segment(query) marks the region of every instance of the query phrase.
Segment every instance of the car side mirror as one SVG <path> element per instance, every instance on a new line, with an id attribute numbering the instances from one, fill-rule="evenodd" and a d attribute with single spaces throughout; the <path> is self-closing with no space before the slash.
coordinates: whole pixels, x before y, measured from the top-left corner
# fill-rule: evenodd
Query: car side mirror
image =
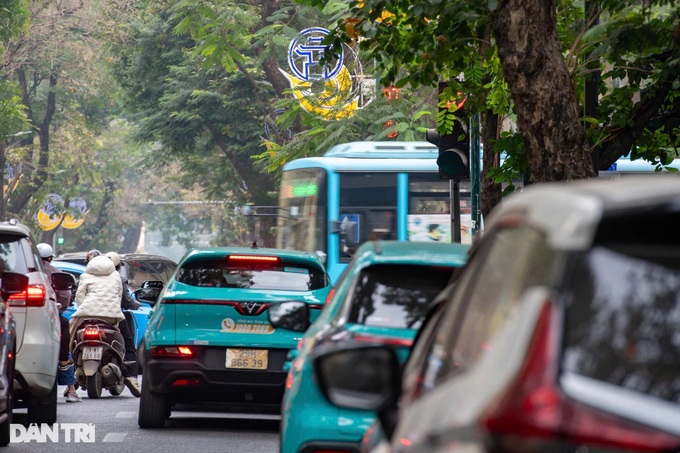
<path id="1" fill-rule="evenodd" d="M 270 305 L 267 312 L 269 321 L 275 328 L 282 328 L 295 331 L 302 332 L 306 331 L 310 324 L 310 313 L 308 303 L 297 301 L 288 301 Z"/>
<path id="2" fill-rule="evenodd" d="M 164 283 L 162 281 L 154 280 L 150 280 L 148 281 L 144 281 L 141 286 L 141 288 L 145 289 L 150 288 L 162 289 L 164 287 Z"/>
<path id="3" fill-rule="evenodd" d="M 1 277 L 2 281 L 0 285 L 0 293 L 5 301 L 12 295 L 18 294 L 27 291 L 29 279 L 26 275 L 10 272 L 4 272 Z"/>
<path id="4" fill-rule="evenodd" d="M 64 272 L 56 272 L 51 275 L 51 280 L 52 286 L 55 290 L 60 291 L 69 291 L 76 287 L 76 282 L 75 278 L 72 274 Z"/>
<path id="5" fill-rule="evenodd" d="M 395 428 L 398 409 L 397 403 L 401 390 L 401 365 L 394 349 L 385 345 L 371 345 L 349 342 L 319 348 L 312 354 L 314 373 L 322 393 L 333 404 L 340 407 L 376 412 L 387 438 L 391 438 Z"/>
<path id="6" fill-rule="evenodd" d="M 149 287 L 151 288 L 143 288 L 139 289 L 133 293 L 135 299 L 139 301 L 148 303 L 153 306 L 157 301 L 161 291 L 160 288 Z"/>

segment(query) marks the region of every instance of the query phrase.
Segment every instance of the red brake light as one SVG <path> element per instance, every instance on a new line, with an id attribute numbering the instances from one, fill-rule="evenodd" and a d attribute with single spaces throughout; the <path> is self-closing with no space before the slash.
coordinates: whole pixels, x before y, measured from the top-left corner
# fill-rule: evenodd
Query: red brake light
<path id="1" fill-rule="evenodd" d="M 280 257 L 274 256 L 249 255 L 229 255 L 227 258 L 231 261 L 235 261 L 255 263 L 274 263 L 280 261 Z"/>
<path id="2" fill-rule="evenodd" d="M 520 371 L 499 402 L 490 408 L 482 420 L 482 425 L 496 435 L 508 435 L 519 438 L 561 438 L 578 444 L 595 445 L 639 451 L 656 451 L 676 449 L 680 443 L 680 438 L 605 413 L 567 398 L 557 386 L 558 344 L 558 318 L 552 303 L 548 301 L 544 304 L 524 363 Z"/>
<path id="3" fill-rule="evenodd" d="M 27 290 L 10 296 L 9 301 L 10 306 L 18 306 L 37 307 L 44 306 L 45 302 L 46 294 L 45 288 L 40 283 L 35 285 L 30 285 Z"/>
<path id="4" fill-rule="evenodd" d="M 193 349 L 187 346 L 156 346 L 151 348 L 151 353 L 152 357 L 162 358 L 163 357 L 176 357 L 181 358 L 192 357 L 194 353 Z"/>
<path id="5" fill-rule="evenodd" d="M 88 340 L 98 340 L 100 337 L 100 333 L 99 328 L 95 326 L 90 326 L 92 327 L 86 327 L 83 332 L 83 339 Z"/>

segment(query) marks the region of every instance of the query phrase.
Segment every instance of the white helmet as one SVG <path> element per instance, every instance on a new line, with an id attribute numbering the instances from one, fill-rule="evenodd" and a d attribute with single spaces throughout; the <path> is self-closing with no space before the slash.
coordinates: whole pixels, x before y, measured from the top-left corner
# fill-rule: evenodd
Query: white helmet
<path id="1" fill-rule="evenodd" d="M 115 252 L 112 251 L 107 253 L 106 254 L 105 256 L 107 257 L 113 262 L 114 266 L 114 267 L 118 267 L 120 265 L 121 261 L 120 256 Z"/>
<path id="2" fill-rule="evenodd" d="M 53 247 L 46 243 L 39 243 L 37 246 L 40 256 L 44 259 L 46 259 L 54 256 Z"/>

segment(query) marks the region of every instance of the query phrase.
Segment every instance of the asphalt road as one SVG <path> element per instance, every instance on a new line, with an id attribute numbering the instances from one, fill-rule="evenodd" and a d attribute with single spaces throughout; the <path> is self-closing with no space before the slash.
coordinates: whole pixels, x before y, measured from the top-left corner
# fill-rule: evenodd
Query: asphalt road
<path id="1" fill-rule="evenodd" d="M 84 391 L 78 390 L 83 401 L 79 403 L 66 403 L 63 394 L 64 387 L 59 387 L 58 424 L 53 426 L 55 441 L 46 436 L 46 442 L 38 442 L 44 431 L 17 426 L 25 421 L 25 409 L 16 409 L 14 413 L 14 440 L 28 440 L 28 442 L 13 442 L 3 451 L 12 452 L 66 452 L 73 453 L 88 452 L 115 453 L 136 452 L 153 453 L 192 452 L 277 453 L 279 441 L 279 417 L 268 415 L 228 414 L 211 407 L 212 412 L 197 412 L 195 408 L 185 407 L 173 412 L 164 429 L 142 430 L 136 425 L 139 401 L 126 389 L 122 395 L 114 397 L 105 392 L 101 399 L 90 400 Z M 91 440 L 91 427 L 85 424 L 92 424 L 94 428 L 94 442 L 76 442 L 76 436 L 82 440 Z"/>

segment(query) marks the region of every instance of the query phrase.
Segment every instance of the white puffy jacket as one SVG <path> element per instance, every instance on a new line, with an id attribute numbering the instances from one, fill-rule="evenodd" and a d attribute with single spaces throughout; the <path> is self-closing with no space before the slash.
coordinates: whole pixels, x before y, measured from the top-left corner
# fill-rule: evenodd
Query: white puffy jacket
<path id="1" fill-rule="evenodd" d="M 122 287 L 120 275 L 116 270 L 111 259 L 105 256 L 96 256 L 87 264 L 85 273 L 81 274 L 76 294 L 75 301 L 78 307 L 72 317 L 107 317 L 122 320 L 124 316 L 121 310 L 121 303 Z"/>

